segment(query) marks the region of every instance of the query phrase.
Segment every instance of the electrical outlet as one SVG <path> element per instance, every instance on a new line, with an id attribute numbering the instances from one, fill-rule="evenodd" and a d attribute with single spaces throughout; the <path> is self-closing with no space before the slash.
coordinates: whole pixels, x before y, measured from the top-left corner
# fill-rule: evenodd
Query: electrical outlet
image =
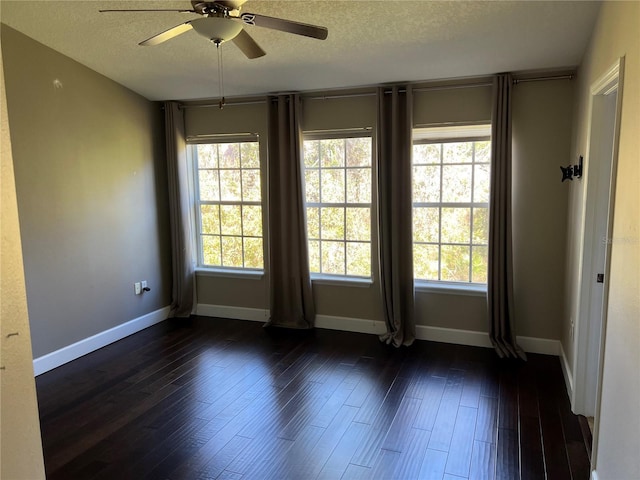
<path id="1" fill-rule="evenodd" d="M 141 281 L 141 287 L 144 291 L 145 288 L 147 288 L 147 282 L 148 281 L 145 280 Z"/>
<path id="2" fill-rule="evenodd" d="M 134 289 L 135 295 L 139 295 L 142 293 L 142 289 L 141 282 L 135 282 L 134 285 Z"/>

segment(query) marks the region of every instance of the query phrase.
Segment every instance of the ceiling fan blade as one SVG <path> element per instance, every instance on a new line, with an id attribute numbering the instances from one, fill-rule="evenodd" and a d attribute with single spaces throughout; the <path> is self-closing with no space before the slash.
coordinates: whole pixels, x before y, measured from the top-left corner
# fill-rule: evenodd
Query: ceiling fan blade
<path id="1" fill-rule="evenodd" d="M 232 39 L 233 43 L 244 53 L 247 58 L 251 59 L 258 58 L 265 55 L 266 53 L 254 40 L 247 32 L 243 29 L 237 36 Z"/>
<path id="2" fill-rule="evenodd" d="M 198 13 L 194 10 L 180 9 L 103 9 L 98 11 L 101 13 L 110 12 L 166 12 L 187 13 Z"/>
<path id="3" fill-rule="evenodd" d="M 139 45 L 144 46 L 151 46 L 156 45 L 162 43 L 183 33 L 187 31 L 192 29 L 191 21 L 190 21 L 180 24 L 160 33 L 149 38 L 139 43 Z"/>
<path id="4" fill-rule="evenodd" d="M 325 27 L 312 25 L 298 22 L 251 13 L 243 13 L 240 17 L 245 24 L 258 26 L 309 37 L 323 40 L 327 38 L 329 30 Z"/>

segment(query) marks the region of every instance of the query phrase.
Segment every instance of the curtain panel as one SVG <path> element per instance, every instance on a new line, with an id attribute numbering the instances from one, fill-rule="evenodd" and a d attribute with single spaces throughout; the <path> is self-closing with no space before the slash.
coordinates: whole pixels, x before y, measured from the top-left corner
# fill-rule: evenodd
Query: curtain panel
<path id="1" fill-rule="evenodd" d="M 410 86 L 395 86 L 391 88 L 378 88 L 378 125 L 377 148 L 379 208 L 378 226 L 379 232 L 379 249 L 380 283 L 384 317 L 387 331 L 380 339 L 397 347 L 412 344 L 415 338 L 413 259 L 412 254 L 412 185 L 411 181 L 412 161 L 412 91 Z"/>
<path id="2" fill-rule="evenodd" d="M 268 170 L 270 305 L 271 316 L 267 326 L 274 326 L 298 329 L 312 329 L 315 321 L 315 309 L 310 278 L 306 232 L 306 220 L 303 191 L 302 161 L 302 134 L 300 126 L 301 108 L 301 99 L 296 95 L 282 95 L 268 98 Z"/>
<path id="3" fill-rule="evenodd" d="M 490 339 L 499 357 L 527 358 L 524 352 L 517 344 L 514 322 L 512 239 L 512 115 L 512 90 L 513 82 L 511 74 L 499 74 L 494 77 L 493 109 L 492 114 L 491 175 L 489 217 L 489 238 L 487 298 Z"/>
<path id="4" fill-rule="evenodd" d="M 168 169 L 168 182 L 172 259 L 172 296 L 169 317 L 187 317 L 193 314 L 195 289 L 195 271 L 193 259 L 193 245 L 191 237 L 189 187 L 189 180 L 187 160 L 186 142 L 183 113 L 176 102 L 164 102 L 165 122 L 166 150 Z"/>

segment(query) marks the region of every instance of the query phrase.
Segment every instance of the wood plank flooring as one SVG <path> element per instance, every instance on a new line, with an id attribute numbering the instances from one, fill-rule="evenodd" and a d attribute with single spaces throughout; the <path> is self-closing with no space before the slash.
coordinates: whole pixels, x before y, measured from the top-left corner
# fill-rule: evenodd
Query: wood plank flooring
<path id="1" fill-rule="evenodd" d="M 186 479 L 191 480 L 310 479 L 431 479 L 446 480 L 475 479 L 589 479 L 589 461 L 578 418 L 571 414 L 558 358 L 531 354 L 528 362 L 498 360 L 493 350 L 420 341 L 409 348 L 396 349 L 380 343 L 376 336 L 324 330 L 309 332 L 271 331 L 254 322 L 197 317 L 166 321 L 36 378 L 47 479 Z"/>

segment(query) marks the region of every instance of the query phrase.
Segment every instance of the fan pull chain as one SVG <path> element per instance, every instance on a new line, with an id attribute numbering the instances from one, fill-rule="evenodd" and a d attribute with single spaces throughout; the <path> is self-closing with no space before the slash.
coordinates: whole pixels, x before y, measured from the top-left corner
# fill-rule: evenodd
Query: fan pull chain
<path id="1" fill-rule="evenodd" d="M 220 46 L 222 42 L 221 40 L 216 40 L 215 42 L 217 50 L 218 64 L 218 74 L 219 94 L 220 98 L 219 103 L 219 109 L 222 110 L 225 104 L 224 91 L 223 63 L 222 58 L 222 52 Z"/>

